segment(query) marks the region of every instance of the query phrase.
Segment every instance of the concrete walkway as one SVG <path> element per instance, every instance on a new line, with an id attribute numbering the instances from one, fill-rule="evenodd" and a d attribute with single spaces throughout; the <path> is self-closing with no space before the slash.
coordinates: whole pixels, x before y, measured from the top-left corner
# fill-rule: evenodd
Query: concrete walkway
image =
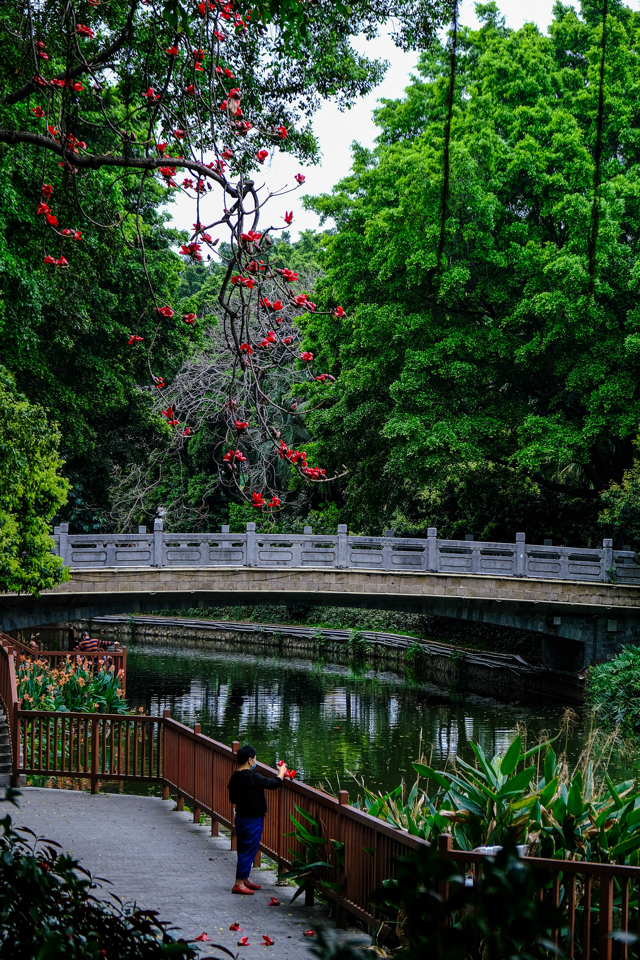
<path id="1" fill-rule="evenodd" d="M 302 932 L 322 926 L 332 927 L 341 942 L 356 940 L 364 946 L 371 941 L 354 927 L 345 933 L 335 931 L 335 924 L 327 919 L 327 910 L 321 906 L 305 907 L 301 897 L 290 905 L 293 887 L 276 887 L 275 871 L 254 868 L 251 878 L 263 888 L 250 898 L 230 894 L 235 875 L 236 856 L 227 837 L 210 838 L 208 827 L 195 825 L 189 813 L 175 811 L 175 801 L 107 793 L 95 795 L 77 791 L 23 787 L 18 809 L 0 801 L 1 815 L 10 812 L 15 827 L 26 826 L 45 839 L 55 840 L 95 876 L 110 880 L 114 887 L 105 886 L 126 902 L 135 900 L 139 907 L 158 910 L 160 918 L 177 928 L 172 934 L 191 940 L 206 931 L 213 944 L 221 944 L 244 958 L 271 955 L 292 960 L 310 960 L 310 941 Z M 199 944 L 203 956 L 214 956 L 211 944 Z M 263 945 L 262 934 L 268 934 L 275 942 L 274 948 Z M 236 947 L 239 937 L 249 936 L 250 947 Z M 243 933 L 230 932 L 229 925 L 239 921 Z M 281 902 L 279 906 L 267 907 L 271 894 Z"/>

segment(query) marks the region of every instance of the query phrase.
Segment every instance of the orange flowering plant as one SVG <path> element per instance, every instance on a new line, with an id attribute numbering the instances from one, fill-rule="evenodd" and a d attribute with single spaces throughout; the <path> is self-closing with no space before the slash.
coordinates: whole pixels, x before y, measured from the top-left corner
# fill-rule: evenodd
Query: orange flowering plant
<path id="1" fill-rule="evenodd" d="M 68 657 L 56 667 L 43 659 L 31 660 L 23 656 L 18 663 L 17 677 L 18 697 L 22 710 L 43 710 L 61 712 L 113 713 L 124 714 L 128 709 L 123 690 L 123 670 L 116 673 L 115 668 L 103 659 L 98 661 L 97 669 L 93 669 L 91 659 Z"/>

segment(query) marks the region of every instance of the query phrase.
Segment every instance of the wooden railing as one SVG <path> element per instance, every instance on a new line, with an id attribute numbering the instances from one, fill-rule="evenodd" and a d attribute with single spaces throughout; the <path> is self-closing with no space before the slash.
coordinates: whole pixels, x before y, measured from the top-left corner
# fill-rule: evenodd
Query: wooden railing
<path id="1" fill-rule="evenodd" d="M 525 857 L 524 861 L 537 871 L 541 871 L 551 877 L 550 881 L 540 881 L 539 899 L 546 897 L 556 906 L 561 906 L 565 915 L 565 927 L 550 932 L 555 946 L 561 948 L 560 956 L 589 958 L 597 956 L 598 960 L 626 960 L 630 955 L 629 942 L 624 939 L 625 933 L 640 936 L 640 914 L 638 898 L 640 894 L 640 868 L 624 865 Z M 453 850 L 453 838 L 449 833 L 439 837 L 440 854 L 460 864 L 460 875 L 472 880 L 481 873 L 487 854 Z M 622 935 L 614 949 L 614 941 L 618 933 Z M 633 945 L 633 955 L 638 956 L 637 945 Z"/>
<path id="2" fill-rule="evenodd" d="M 161 784 L 166 799 L 172 789 L 177 793 L 179 810 L 187 802 L 192 808 L 194 820 L 199 823 L 202 812 L 210 814 L 214 836 L 221 824 L 231 829 L 231 843 L 235 847 L 234 813 L 228 797 L 227 782 L 236 768 L 237 742 L 230 747 L 203 735 L 198 724 L 193 730 L 171 719 L 167 711 L 160 717 L 22 711 L 18 708 L 13 653 L 7 641 L 0 639 L 0 696 L 10 722 L 14 783 L 22 776 L 55 776 L 87 779 L 95 793 L 101 781 L 114 780 Z M 345 790 L 336 799 L 301 782 L 285 781 L 280 789 L 270 794 L 260 850 L 286 871 L 298 841 L 284 835 L 292 831 L 291 815 L 298 817 L 296 805 L 303 809 L 321 825 L 324 838 L 340 842 L 344 862 L 337 862 L 330 879 L 340 884 L 338 891 L 321 886 L 323 894 L 337 903 L 339 923 L 348 912 L 370 926 L 380 921 L 372 895 L 393 872 L 396 859 L 428 844 L 349 805 Z M 571 960 L 575 956 L 600 960 L 629 960 L 629 946 L 623 939 L 613 947 L 615 934 L 639 932 L 640 867 L 526 857 L 526 862 L 541 872 L 539 895 L 561 905 L 566 917 L 565 928 L 550 932 Z M 461 865 L 460 875 L 472 881 L 486 862 L 486 854 L 453 850 L 451 835 L 440 837 L 441 854 Z M 276 777 L 275 769 L 258 764 L 264 776 Z M 320 854 L 328 859 L 329 849 Z"/>
<path id="3" fill-rule="evenodd" d="M 287 780 L 280 789 L 268 797 L 268 807 L 260 849 L 284 870 L 291 865 L 290 848 L 296 849 L 296 840 L 284 835 L 293 829 L 290 814 L 300 819 L 295 807 L 300 806 L 322 826 L 324 838 L 344 843 L 344 868 L 337 870 L 337 881 L 343 885 L 339 893 L 322 886 L 323 894 L 337 902 L 340 913 L 348 912 L 370 925 L 376 922 L 376 912 L 371 901 L 372 894 L 392 871 L 392 865 L 396 858 L 427 844 L 349 805 L 347 792 L 342 790 L 338 799 L 302 783 Z M 177 791 L 179 808 L 186 801 L 192 805 L 196 823 L 202 811 L 211 815 L 213 834 L 217 833 L 217 826 L 220 822 L 232 830 L 232 849 L 235 845 L 233 810 L 228 798 L 227 783 L 237 767 L 235 756 L 239 743 L 229 747 L 201 734 L 199 725 L 191 729 L 171 719 L 165 710 L 164 721 L 164 772 L 165 794 L 172 787 Z M 258 763 L 258 771 L 269 777 L 277 776 L 274 769 Z M 320 859 L 330 856 L 328 848 L 318 852 Z"/>
<path id="4" fill-rule="evenodd" d="M 15 767 L 17 776 L 54 776 L 89 779 L 92 793 L 97 792 L 99 782 L 109 780 L 149 782 L 162 781 L 162 718 L 146 716 L 133 716 L 17 710 L 17 724 L 19 759 Z"/>

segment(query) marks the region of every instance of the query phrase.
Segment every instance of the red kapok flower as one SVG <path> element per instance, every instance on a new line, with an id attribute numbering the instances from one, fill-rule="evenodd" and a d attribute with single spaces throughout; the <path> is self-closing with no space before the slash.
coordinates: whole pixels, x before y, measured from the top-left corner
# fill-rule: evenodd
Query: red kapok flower
<path id="1" fill-rule="evenodd" d="M 194 938 L 194 941 L 200 941 L 207 942 L 211 940 L 208 936 L 206 932 L 203 932 L 202 934 L 197 937 Z"/>
<path id="2" fill-rule="evenodd" d="M 170 318 L 174 316 L 174 311 L 168 306 L 164 306 L 157 309 L 157 313 L 162 316 L 166 318 Z"/>
<path id="3" fill-rule="evenodd" d="M 58 220 L 56 216 L 50 213 L 46 213 L 45 216 L 49 225 L 54 226 L 54 227 L 58 226 Z"/>
<path id="4" fill-rule="evenodd" d="M 132 334 L 129 338 L 128 343 L 128 345 L 135 345 L 143 341 L 144 338 L 140 336 Z"/>
<path id="5" fill-rule="evenodd" d="M 281 300 L 275 300 L 271 305 L 271 309 L 274 311 L 278 311 L 283 309 L 284 305 Z"/>
<path id="6" fill-rule="evenodd" d="M 196 318 L 196 314 L 192 312 L 184 315 L 183 316 L 182 318 L 186 324 L 191 324 L 194 322 Z"/>
<path id="7" fill-rule="evenodd" d="M 291 336 L 283 338 L 283 344 L 288 345 L 292 343 L 294 338 Z"/>
<path id="8" fill-rule="evenodd" d="M 36 211 L 37 215 L 50 213 L 50 209 L 48 205 L 43 201 L 38 204 L 38 206 Z"/>
<path id="9" fill-rule="evenodd" d="M 282 270 L 282 276 L 285 281 L 290 282 L 295 282 L 299 279 L 299 275 L 293 271 L 287 268 Z"/>
<path id="10" fill-rule="evenodd" d="M 264 944 L 269 946 L 274 944 L 275 941 L 269 936 L 263 933 L 262 937 Z"/>
<path id="11" fill-rule="evenodd" d="M 292 223 L 293 217 L 293 211 L 288 211 L 290 212 L 286 212 L 284 217 L 283 218 L 286 224 L 289 225 Z"/>
<path id="12" fill-rule="evenodd" d="M 187 426 L 183 431 L 183 436 L 191 436 L 192 432 L 191 428 Z"/>
<path id="13" fill-rule="evenodd" d="M 43 262 L 46 264 L 55 264 L 56 262 L 55 258 L 54 257 L 50 255 L 46 255 L 44 258 Z"/>
<path id="14" fill-rule="evenodd" d="M 264 160 L 268 157 L 268 151 L 264 149 L 261 149 L 256 153 L 256 157 L 261 164 L 265 161 Z"/>
<path id="15" fill-rule="evenodd" d="M 249 937 L 245 936 L 241 938 L 240 939 L 237 943 L 238 946 L 250 946 Z"/>
<path id="16" fill-rule="evenodd" d="M 304 362 L 311 362 L 313 359 L 313 353 L 312 353 L 308 351 L 303 351 L 300 355 L 300 359 Z"/>
<path id="17" fill-rule="evenodd" d="M 313 937 L 316 935 L 314 930 L 310 929 L 311 930 L 305 931 L 303 935 L 307 937 Z"/>
<path id="18" fill-rule="evenodd" d="M 229 930 L 233 932 L 242 932 L 242 928 L 240 926 L 237 922 L 230 925 Z"/>
<path id="19" fill-rule="evenodd" d="M 242 431 L 248 428 L 249 426 L 249 422 L 247 421 L 243 421 L 235 420 L 235 426 L 238 431 Z"/>
<path id="20" fill-rule="evenodd" d="M 160 142 L 162 143 L 156 143 L 156 148 L 160 154 L 163 154 L 166 149 L 168 143 L 164 142 Z"/>
<path id="21" fill-rule="evenodd" d="M 268 905 L 270 906 L 274 906 L 279 905 L 280 902 L 276 898 L 272 896 Z"/>
<path id="22" fill-rule="evenodd" d="M 36 106 L 36 107 L 32 109 L 33 114 L 38 118 L 44 117 L 45 113 L 41 106 Z"/>
<path id="23" fill-rule="evenodd" d="M 186 135 L 186 131 L 185 131 L 181 129 L 177 129 L 173 131 L 172 130 L 173 135 L 177 138 L 179 139 L 183 139 Z"/>
<path id="24" fill-rule="evenodd" d="M 165 380 L 161 377 L 157 377 L 159 378 L 155 378 L 155 384 L 158 389 L 162 389 L 165 385 Z"/>
<path id="25" fill-rule="evenodd" d="M 266 502 L 260 493 L 255 493 L 255 491 L 252 495 L 252 506 L 259 509 L 265 506 Z"/>
<path id="26" fill-rule="evenodd" d="M 76 33 L 81 36 L 85 36 L 89 38 L 95 38 L 95 32 L 90 28 L 82 24 L 78 24 L 76 28 Z"/>
<path id="27" fill-rule="evenodd" d="M 345 316 L 346 315 L 344 310 L 341 306 L 337 306 L 333 312 L 333 316 L 336 318 L 340 318 Z"/>
<path id="28" fill-rule="evenodd" d="M 287 128 L 282 125 L 281 125 L 276 128 L 276 130 L 282 139 L 285 139 L 287 136 Z"/>
<path id="29" fill-rule="evenodd" d="M 254 353 L 253 348 L 246 342 L 240 345 L 240 351 L 249 356 L 250 356 Z"/>
<path id="30" fill-rule="evenodd" d="M 300 173 L 296 174 L 294 179 L 298 182 L 297 183 L 301 185 L 301 184 L 305 182 L 305 178 L 306 179 L 304 175 Z"/>
<path id="31" fill-rule="evenodd" d="M 273 496 L 271 503 L 268 505 L 271 507 L 278 507 L 282 504 L 280 498 L 274 497 Z"/>
<path id="32" fill-rule="evenodd" d="M 166 49 L 166 53 L 173 57 L 178 56 L 179 53 L 179 49 L 177 45 L 173 45 Z"/>

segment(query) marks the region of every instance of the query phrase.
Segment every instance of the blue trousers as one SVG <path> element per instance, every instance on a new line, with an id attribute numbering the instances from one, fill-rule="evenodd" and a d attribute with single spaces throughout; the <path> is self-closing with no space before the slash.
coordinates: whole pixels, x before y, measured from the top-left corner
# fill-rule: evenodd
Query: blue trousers
<path id="1" fill-rule="evenodd" d="M 252 818 L 236 816 L 235 821 L 235 826 L 237 842 L 237 851 L 238 859 L 237 864 L 236 879 L 248 879 L 255 858 L 258 851 L 264 824 L 264 818 Z"/>

